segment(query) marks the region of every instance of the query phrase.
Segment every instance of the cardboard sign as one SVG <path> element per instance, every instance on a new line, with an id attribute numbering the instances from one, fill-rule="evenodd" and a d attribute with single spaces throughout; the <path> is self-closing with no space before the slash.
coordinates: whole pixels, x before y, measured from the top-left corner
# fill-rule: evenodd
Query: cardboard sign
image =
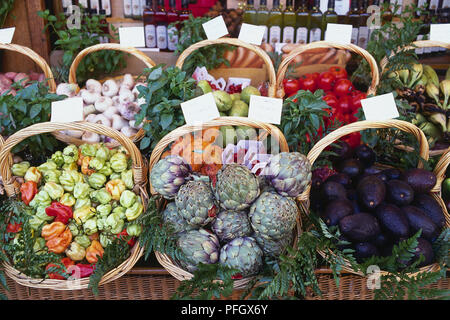
<path id="1" fill-rule="evenodd" d="M 15 27 L 10 28 L 0 29 L 0 43 L 6 44 L 10 44 L 12 41 L 14 35 L 15 29 Z"/>
<path id="2" fill-rule="evenodd" d="M 361 104 L 365 115 L 366 120 L 375 121 L 382 121 L 392 119 L 399 117 L 399 113 L 396 105 L 394 97 L 392 93 L 389 93 L 381 95 L 361 100 Z"/>
<path id="3" fill-rule="evenodd" d="M 248 118 L 258 121 L 280 125 L 281 121 L 281 115 L 282 111 L 283 99 L 266 97 L 262 96 L 251 95 L 250 98 Z"/>
<path id="4" fill-rule="evenodd" d="M 238 38 L 239 40 L 252 44 L 257 45 L 261 45 L 263 37 L 264 37 L 265 28 L 264 26 L 260 26 L 244 23 L 241 26 L 240 32 Z"/>
<path id="5" fill-rule="evenodd" d="M 344 44 L 350 44 L 351 42 L 352 30 L 352 25 L 344 24 L 337 24 L 329 23 L 328 22 L 327 27 L 325 34 L 325 41 L 332 42 L 334 42 Z"/>
<path id="6" fill-rule="evenodd" d="M 181 104 L 182 111 L 185 118 L 186 124 L 191 125 L 197 125 L 211 120 L 220 117 L 220 114 L 215 101 L 214 97 L 212 93 L 209 93 L 198 97 L 182 103 Z"/>
<path id="7" fill-rule="evenodd" d="M 228 34 L 229 33 L 223 18 L 221 15 L 203 24 L 202 25 L 208 40 L 214 40 L 222 37 Z"/>
<path id="8" fill-rule="evenodd" d="M 69 122 L 82 121 L 84 120 L 83 109 L 83 99 L 80 97 L 73 97 L 75 98 L 70 98 L 60 101 L 52 102 L 51 109 L 51 122 L 61 122 L 65 123 Z"/>
<path id="9" fill-rule="evenodd" d="M 133 47 L 145 47 L 145 39 L 144 28 L 142 27 L 121 27 L 123 28 L 119 28 L 119 32 L 120 44 L 124 46 Z"/>

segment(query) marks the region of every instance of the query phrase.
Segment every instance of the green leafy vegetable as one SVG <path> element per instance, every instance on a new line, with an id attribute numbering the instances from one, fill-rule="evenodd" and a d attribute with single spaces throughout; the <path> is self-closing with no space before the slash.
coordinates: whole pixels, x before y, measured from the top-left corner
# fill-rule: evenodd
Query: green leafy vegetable
<path id="1" fill-rule="evenodd" d="M 0 28 L 2 28 L 4 26 L 6 19 L 8 15 L 13 9 L 15 0 L 3 0 L 0 4 Z"/>

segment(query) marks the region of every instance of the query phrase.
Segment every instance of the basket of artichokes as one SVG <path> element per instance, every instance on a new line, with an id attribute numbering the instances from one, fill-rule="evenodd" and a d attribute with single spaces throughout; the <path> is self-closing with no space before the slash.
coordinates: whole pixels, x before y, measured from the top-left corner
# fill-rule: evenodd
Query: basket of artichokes
<path id="1" fill-rule="evenodd" d="M 260 273 L 267 259 L 276 259 L 288 246 L 292 246 L 301 231 L 298 207 L 295 198 L 309 185 L 311 178 L 311 167 L 306 157 L 299 153 L 290 153 L 284 136 L 275 126 L 240 117 L 222 117 L 199 125 L 185 125 L 176 129 L 164 137 L 155 148 L 149 161 L 150 177 L 150 186 L 152 195 L 160 195 L 164 204 L 160 212 L 163 223 L 169 225 L 175 235 L 176 245 L 182 254 L 176 257 L 163 252 L 155 252 L 158 261 L 170 274 L 181 281 L 191 279 L 199 264 L 220 264 L 238 271 L 233 276 L 235 289 L 243 289 L 252 278 Z M 210 129 L 220 132 L 219 128 L 225 126 L 244 126 L 261 131 L 253 139 L 243 140 L 237 143 L 271 142 L 270 153 L 264 148 L 265 154 L 258 159 L 269 159 L 262 168 L 257 169 L 243 160 L 246 156 L 238 152 L 229 158 L 226 151 L 233 147 L 229 144 L 222 154 L 222 163 L 204 164 L 205 169 L 195 172 L 183 155 L 167 154 L 166 150 L 175 142 L 187 134 L 205 132 Z M 220 134 L 214 138 L 216 142 L 221 139 Z M 260 160 L 252 163 L 261 165 Z"/>

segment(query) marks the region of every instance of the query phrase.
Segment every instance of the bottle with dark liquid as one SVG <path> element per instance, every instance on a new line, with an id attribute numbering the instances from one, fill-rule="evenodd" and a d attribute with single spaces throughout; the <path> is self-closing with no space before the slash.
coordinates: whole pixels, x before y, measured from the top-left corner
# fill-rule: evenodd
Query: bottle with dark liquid
<path id="1" fill-rule="evenodd" d="M 164 6 L 164 0 L 158 0 L 158 5 L 157 9 L 155 13 L 156 31 L 156 34 L 157 46 L 160 50 L 161 51 L 167 51 L 168 46 L 167 31 L 167 27 L 168 23 L 167 18 L 167 13 Z"/>
<path id="2" fill-rule="evenodd" d="M 358 39 L 357 43 L 360 47 L 365 49 L 367 48 L 367 44 L 369 40 L 369 29 L 367 25 L 367 21 L 370 15 L 367 11 L 368 4 L 368 0 L 364 0 L 361 2 L 360 15 L 360 19 L 358 33 Z"/>
<path id="3" fill-rule="evenodd" d="M 322 20 L 322 13 L 320 10 L 320 0 L 314 0 L 314 4 L 308 16 L 308 25 L 309 37 L 308 41 L 309 43 L 322 40 L 323 39 Z"/>
<path id="4" fill-rule="evenodd" d="M 109 33 L 109 27 L 108 23 L 106 19 L 106 11 L 103 7 L 103 5 L 102 1 L 100 1 L 99 6 L 99 14 L 101 17 L 100 24 L 105 25 L 101 27 L 103 32 L 105 35 L 101 37 L 100 42 L 103 43 L 109 43 L 109 37 L 107 36 Z"/>
<path id="5" fill-rule="evenodd" d="M 267 7 L 267 0 L 260 0 L 260 4 L 257 15 L 257 25 L 264 26 L 265 30 L 262 42 L 267 44 L 268 40 L 268 35 L 269 15 L 269 11 Z"/>
<path id="6" fill-rule="evenodd" d="M 189 3 L 189 0 L 182 0 L 181 7 L 182 5 L 182 9 L 179 15 L 179 21 L 181 21 L 188 20 L 191 13 L 188 7 Z"/>
<path id="7" fill-rule="evenodd" d="M 327 30 L 327 25 L 330 23 L 337 24 L 338 22 L 338 16 L 336 12 L 335 11 L 335 0 L 328 0 L 328 5 L 327 10 L 324 14 L 322 19 L 323 23 L 322 29 L 324 33 L 323 39 L 324 37 L 325 39 L 326 28 Z"/>
<path id="8" fill-rule="evenodd" d="M 296 17 L 296 43 L 303 44 L 309 43 L 308 42 L 308 17 L 309 15 L 307 7 L 306 0 L 301 0 L 301 3 L 300 7 L 297 12 Z"/>
<path id="9" fill-rule="evenodd" d="M 285 43 L 295 43 L 296 20 L 296 14 L 294 10 L 293 4 L 293 0 L 287 0 L 286 3 L 286 9 L 284 10 L 283 19 L 283 38 L 282 42 Z"/>
<path id="10" fill-rule="evenodd" d="M 149 48 L 155 48 L 157 47 L 156 38 L 156 28 L 155 15 L 155 11 L 153 8 L 153 1 L 151 0 L 147 0 L 146 3 L 143 14 L 143 19 L 145 39 L 146 47 Z"/>
<path id="11" fill-rule="evenodd" d="M 351 0 L 350 10 L 347 14 L 346 19 L 346 24 L 352 25 L 352 30 L 351 43 L 357 45 L 358 41 L 359 26 L 360 20 L 360 12 L 358 6 L 357 0 Z"/>
<path id="12" fill-rule="evenodd" d="M 177 24 L 174 25 L 176 26 L 169 27 L 167 32 L 168 34 L 168 50 L 171 51 L 175 51 L 178 41 L 178 29 Z M 178 22 L 179 15 L 176 9 L 176 1 L 174 0 L 170 0 L 169 3 L 170 7 L 167 13 L 167 16 L 168 24 L 176 23 Z"/>
<path id="13" fill-rule="evenodd" d="M 133 18 L 132 4 L 132 0 L 123 0 L 123 13 L 125 18 Z"/>

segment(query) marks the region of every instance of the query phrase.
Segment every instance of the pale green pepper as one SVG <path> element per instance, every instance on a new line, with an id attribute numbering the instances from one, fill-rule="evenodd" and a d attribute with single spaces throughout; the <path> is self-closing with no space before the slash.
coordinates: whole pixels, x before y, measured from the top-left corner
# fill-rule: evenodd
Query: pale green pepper
<path id="1" fill-rule="evenodd" d="M 74 241 L 70 243 L 69 247 L 65 250 L 65 255 L 66 253 L 67 257 L 74 261 L 80 261 L 84 259 L 86 255 L 86 249 L 81 245 L 75 241 Z"/>
<path id="2" fill-rule="evenodd" d="M 35 167 L 29 167 L 24 176 L 24 180 L 27 181 L 35 181 L 38 185 L 40 181 L 42 177 L 42 176 L 41 172 Z"/>
<path id="3" fill-rule="evenodd" d="M 88 179 L 89 184 L 92 188 L 99 189 L 103 187 L 107 180 L 106 176 L 102 174 L 98 173 L 94 173 L 90 175 Z"/>
<path id="4" fill-rule="evenodd" d="M 101 244 L 103 248 L 105 248 L 113 242 L 113 236 L 105 233 L 101 233 L 99 237 L 100 244 Z"/>
<path id="5" fill-rule="evenodd" d="M 84 235 L 77 235 L 74 239 L 74 241 L 80 245 L 85 248 L 87 248 L 91 245 L 91 241 L 88 236 L 83 234 Z"/>
<path id="6" fill-rule="evenodd" d="M 95 157 L 98 148 L 99 147 L 93 144 L 84 144 L 79 147 L 82 155 L 85 156 Z"/>
<path id="7" fill-rule="evenodd" d="M 120 179 L 121 181 L 121 173 L 112 173 L 110 176 L 110 180 L 115 180 Z"/>
<path id="8" fill-rule="evenodd" d="M 109 176 L 112 174 L 113 174 L 113 169 L 112 171 L 111 166 L 109 162 L 106 162 L 100 170 L 98 170 L 98 173 L 100 173 L 108 177 Z"/>
<path id="9" fill-rule="evenodd" d="M 69 192 L 73 192 L 75 184 L 79 182 L 83 182 L 83 175 L 80 173 L 74 170 L 64 170 L 59 178 L 59 182 L 63 187 L 65 191 Z"/>
<path id="10" fill-rule="evenodd" d="M 49 170 L 43 173 L 44 181 L 47 182 L 51 182 L 60 183 L 59 180 L 60 175 L 61 177 L 62 172 L 59 170 Z"/>
<path id="11" fill-rule="evenodd" d="M 77 171 L 78 167 L 76 162 L 71 162 L 73 163 L 67 164 L 65 163 L 62 167 L 63 170 L 70 170 Z"/>
<path id="12" fill-rule="evenodd" d="M 110 156 L 110 150 L 106 147 L 103 144 L 96 152 L 95 157 L 101 159 L 103 159 L 105 162 L 109 160 Z"/>
<path id="13" fill-rule="evenodd" d="M 92 205 L 90 198 L 79 198 L 81 199 L 77 199 L 75 204 L 73 208 L 75 210 L 85 207 L 91 207 Z"/>
<path id="14" fill-rule="evenodd" d="M 131 236 L 139 236 L 142 232 L 142 225 L 141 225 L 134 223 L 128 225 L 126 231 L 127 229 L 127 234 Z"/>
<path id="15" fill-rule="evenodd" d="M 131 207 L 127 208 L 125 214 L 128 221 L 132 221 L 136 219 L 142 214 L 144 209 L 142 204 L 140 202 L 136 201 Z"/>
<path id="16" fill-rule="evenodd" d="M 112 199 L 111 194 L 105 189 L 107 188 L 102 188 L 91 193 L 91 197 L 92 201 L 102 204 L 106 204 L 110 203 Z"/>
<path id="17" fill-rule="evenodd" d="M 33 246 L 33 251 L 36 252 L 41 250 L 45 248 L 45 246 L 46 242 L 44 238 L 40 237 L 37 237 Z"/>
<path id="18" fill-rule="evenodd" d="M 45 173 L 47 171 L 52 170 L 56 170 L 58 168 L 55 162 L 51 160 L 48 160 L 48 161 L 42 164 L 38 167 L 38 169 L 41 173 Z"/>
<path id="19" fill-rule="evenodd" d="M 123 191 L 120 197 L 120 203 L 123 207 L 128 208 L 129 208 L 136 202 L 137 198 L 137 197 L 135 193 L 129 190 L 124 190 L 126 191 Z"/>
<path id="20" fill-rule="evenodd" d="M 120 219 L 124 219 L 126 218 L 125 211 L 126 213 L 126 208 L 122 207 L 123 206 L 119 206 L 115 208 L 112 211 L 112 213 L 118 215 Z"/>
<path id="21" fill-rule="evenodd" d="M 100 170 L 104 167 L 105 163 L 105 161 L 99 158 L 94 158 L 89 161 L 89 168 L 94 169 L 98 172 Z"/>
<path id="22" fill-rule="evenodd" d="M 107 203 L 105 204 L 101 204 L 96 207 L 97 214 L 98 214 L 103 217 L 105 217 L 109 215 L 111 213 L 112 209 L 112 208 L 111 204 Z"/>
<path id="23" fill-rule="evenodd" d="M 110 161 L 111 167 L 113 171 L 118 173 L 126 170 L 128 165 L 127 161 L 128 161 L 127 157 L 124 153 L 118 152 L 111 157 Z"/>
<path id="24" fill-rule="evenodd" d="M 116 200 L 120 200 L 121 195 L 124 190 L 125 192 L 126 187 L 125 183 L 120 179 L 115 179 L 108 181 L 106 185 L 106 189 L 111 195 L 112 199 Z"/>
<path id="25" fill-rule="evenodd" d="M 71 207 L 75 205 L 76 201 L 75 197 L 72 194 L 68 193 L 64 193 L 62 197 L 60 198 L 59 202 L 64 205 Z"/>
<path id="26" fill-rule="evenodd" d="M 62 197 L 64 193 L 64 188 L 60 185 L 54 182 L 47 182 L 42 189 L 46 191 L 52 200 L 56 200 Z"/>
<path id="27" fill-rule="evenodd" d="M 44 206 L 40 206 L 36 208 L 36 213 L 35 215 L 40 219 L 47 222 L 52 221 L 55 217 L 47 215 L 45 209 L 47 208 Z"/>
<path id="28" fill-rule="evenodd" d="M 116 234 L 120 233 L 123 229 L 124 225 L 124 220 L 120 219 L 118 215 L 114 214 L 110 214 L 107 218 L 105 222 L 107 228 L 110 228 L 111 233 Z"/>
<path id="29" fill-rule="evenodd" d="M 63 149 L 63 153 L 64 163 L 67 164 L 76 163 L 78 159 L 78 150 L 77 146 L 72 144 L 73 145 L 69 145 Z"/>
<path id="30" fill-rule="evenodd" d="M 12 174 L 15 176 L 19 176 L 24 177 L 27 171 L 30 167 L 30 163 L 27 161 L 22 161 L 22 162 L 14 164 L 11 168 Z"/>
<path id="31" fill-rule="evenodd" d="M 97 227 L 99 231 L 103 231 L 107 229 L 109 227 L 106 224 L 106 222 L 107 216 L 102 216 L 99 218 L 97 218 Z"/>
<path id="32" fill-rule="evenodd" d="M 81 207 L 83 208 L 76 209 L 73 213 L 73 217 L 76 222 L 80 225 L 84 223 L 96 214 L 96 212 L 95 208 L 91 207 Z"/>
<path id="33" fill-rule="evenodd" d="M 121 173 L 121 179 L 125 184 L 128 189 L 133 189 L 134 185 L 133 175 L 133 171 L 131 170 L 126 170 Z"/>
<path id="34" fill-rule="evenodd" d="M 80 230 L 79 225 L 77 225 L 75 221 L 71 220 L 73 221 L 69 222 L 68 227 L 71 232 L 73 237 L 75 237 L 79 235 L 80 235 Z"/>
<path id="35" fill-rule="evenodd" d="M 41 225 L 45 223 L 46 222 L 35 215 L 29 219 L 29 222 L 28 222 L 31 228 L 36 231 L 40 228 Z"/>
<path id="36" fill-rule="evenodd" d="M 49 195 L 46 190 L 42 190 L 38 192 L 33 199 L 29 204 L 31 206 L 35 208 L 39 207 L 40 206 L 47 207 L 51 205 L 51 199 Z"/>
<path id="37" fill-rule="evenodd" d="M 75 184 L 73 191 L 73 196 L 77 199 L 82 198 L 86 198 L 89 196 L 91 189 L 89 184 L 81 182 L 79 182 Z"/>
<path id="38" fill-rule="evenodd" d="M 87 235 L 91 235 L 97 232 L 98 232 L 97 223 L 97 218 L 93 217 L 84 222 L 83 227 L 84 233 Z"/>
<path id="39" fill-rule="evenodd" d="M 57 151 L 51 156 L 51 160 L 60 168 L 64 165 L 64 159 L 62 151 Z"/>

